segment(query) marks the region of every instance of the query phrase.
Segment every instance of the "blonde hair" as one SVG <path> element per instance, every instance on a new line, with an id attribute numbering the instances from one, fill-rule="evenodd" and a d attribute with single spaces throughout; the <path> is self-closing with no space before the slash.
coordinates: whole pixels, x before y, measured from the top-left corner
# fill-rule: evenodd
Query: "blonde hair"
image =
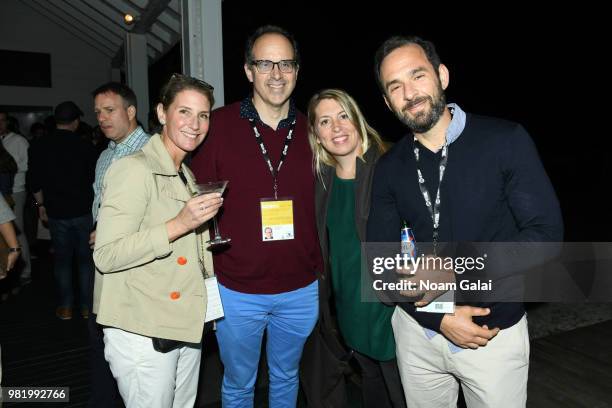
<path id="1" fill-rule="evenodd" d="M 345 91 L 339 89 L 325 89 L 313 95 L 309 102 L 307 111 L 308 117 L 308 138 L 313 154 L 313 166 L 319 178 L 322 178 L 322 164 L 334 167 L 337 163 L 334 157 L 328 152 L 324 148 L 320 143 L 317 143 L 318 138 L 316 132 L 316 115 L 315 110 L 322 100 L 329 99 L 336 101 L 346 113 L 351 121 L 358 131 L 361 142 L 361 153 L 358 157 L 365 162 L 363 156 L 372 145 L 378 150 L 380 154 L 386 152 L 388 148 L 377 131 L 368 124 L 355 100 Z"/>

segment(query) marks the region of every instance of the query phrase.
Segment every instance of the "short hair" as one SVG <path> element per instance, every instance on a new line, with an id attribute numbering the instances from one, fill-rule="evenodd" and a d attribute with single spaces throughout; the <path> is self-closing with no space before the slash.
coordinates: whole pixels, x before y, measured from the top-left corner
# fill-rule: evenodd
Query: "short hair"
<path id="1" fill-rule="evenodd" d="M 178 93 L 189 89 L 197 91 L 206 96 L 210 103 L 211 109 L 214 104 L 213 87 L 209 84 L 199 79 L 181 74 L 175 73 L 171 77 L 167 83 L 162 87 L 159 99 L 165 110 L 172 104 Z"/>
<path id="2" fill-rule="evenodd" d="M 298 66 L 300 65 L 300 57 L 298 44 L 293 35 L 283 28 L 275 25 L 265 25 L 256 29 L 246 40 L 244 58 L 247 65 L 253 62 L 254 58 L 253 53 L 253 48 L 257 39 L 266 34 L 278 34 L 284 36 L 292 45 L 294 56 L 293 58 Z"/>
<path id="3" fill-rule="evenodd" d="M 100 86 L 93 91 L 92 95 L 94 98 L 101 94 L 108 93 L 113 93 L 118 95 L 122 98 L 125 108 L 132 106 L 137 107 L 137 100 L 136 96 L 134 92 L 131 88 L 124 84 L 117 82 L 109 82 Z"/>
<path id="4" fill-rule="evenodd" d="M 393 51 L 401 47 L 409 45 L 416 45 L 422 48 L 428 60 L 433 67 L 438 76 L 438 70 L 441 63 L 440 58 L 433 43 L 416 36 L 393 36 L 385 41 L 377 50 L 375 54 L 374 65 L 375 76 L 380 89 L 384 95 L 385 91 L 380 74 L 380 70 L 383 60 Z"/>
<path id="5" fill-rule="evenodd" d="M 308 138 L 310 146 L 313 152 L 313 164 L 315 171 L 320 178 L 322 174 L 322 165 L 335 166 L 337 162 L 332 155 L 326 151 L 322 145 L 317 143 L 316 124 L 316 115 L 315 111 L 317 107 L 322 100 L 329 99 L 336 101 L 346 113 L 358 132 L 361 141 L 362 155 L 360 158 L 364 161 L 363 156 L 372 145 L 382 154 L 387 150 L 387 146 L 382 139 L 378 132 L 368 124 L 357 103 L 346 91 L 339 89 L 327 89 L 317 92 L 310 100 L 308 105 L 307 116 Z"/>

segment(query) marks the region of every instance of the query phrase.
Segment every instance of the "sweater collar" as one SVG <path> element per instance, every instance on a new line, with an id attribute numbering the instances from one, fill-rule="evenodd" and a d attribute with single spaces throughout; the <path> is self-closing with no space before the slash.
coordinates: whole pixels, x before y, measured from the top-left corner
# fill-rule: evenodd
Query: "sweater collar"
<path id="1" fill-rule="evenodd" d="M 455 141 L 459 138 L 463 131 L 465 127 L 466 123 L 466 113 L 460 108 L 458 104 L 450 103 L 446 106 L 452 111 L 452 119 L 446 131 L 446 140 L 448 145 L 452 144 Z"/>
<path id="2" fill-rule="evenodd" d="M 261 120 L 259 114 L 252 101 L 253 95 L 251 94 L 242 100 L 240 106 L 240 117 L 244 119 L 252 119 L 258 124 L 267 126 Z M 277 129 L 288 128 L 295 119 L 297 114 L 297 110 L 293 99 L 290 99 L 290 103 L 289 108 L 288 117 L 280 121 Z"/>

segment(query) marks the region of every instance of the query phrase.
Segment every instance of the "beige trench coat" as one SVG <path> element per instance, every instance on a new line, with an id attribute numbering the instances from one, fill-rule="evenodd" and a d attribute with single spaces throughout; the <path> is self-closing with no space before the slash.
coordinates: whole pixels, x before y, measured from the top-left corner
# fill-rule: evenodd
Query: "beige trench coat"
<path id="1" fill-rule="evenodd" d="M 96 267 L 96 297 L 94 305 L 98 323 L 146 336 L 178 340 L 195 343 L 201 342 L 206 308 L 206 291 L 199 259 L 202 253 L 207 276 L 213 275 L 212 254 L 204 248 L 209 236 L 207 229 L 201 234 L 192 232 L 170 243 L 165 223 L 176 216 L 191 196 L 188 190 L 179 177 L 171 158 L 158 135 L 154 135 L 142 150 L 119 160 L 110 167 L 104 179 L 102 202 L 98 220 L 94 256 Z M 194 191 L 194 176 L 186 166 L 182 165 L 190 190 Z"/>

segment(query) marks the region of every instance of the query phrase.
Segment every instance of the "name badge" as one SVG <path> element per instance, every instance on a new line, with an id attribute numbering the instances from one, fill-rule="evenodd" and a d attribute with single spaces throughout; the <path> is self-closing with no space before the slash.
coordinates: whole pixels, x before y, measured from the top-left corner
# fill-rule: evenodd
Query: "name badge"
<path id="1" fill-rule="evenodd" d="M 454 291 L 447 291 L 436 299 L 436 301 L 432 302 L 427 305 L 423 307 L 416 307 L 416 310 L 421 312 L 450 314 L 454 313 L 455 308 L 454 297 Z"/>
<path id="2" fill-rule="evenodd" d="M 205 318 L 205 322 L 216 320 L 220 318 L 224 317 L 224 313 L 219 290 L 217 279 L 216 277 L 205 278 L 205 283 L 207 294 L 207 305 Z"/>
<path id="3" fill-rule="evenodd" d="M 277 200 L 270 198 L 265 198 L 260 201 L 261 215 L 262 241 L 267 242 L 282 240 L 289 240 L 294 239 L 293 199 L 281 199 Z"/>

